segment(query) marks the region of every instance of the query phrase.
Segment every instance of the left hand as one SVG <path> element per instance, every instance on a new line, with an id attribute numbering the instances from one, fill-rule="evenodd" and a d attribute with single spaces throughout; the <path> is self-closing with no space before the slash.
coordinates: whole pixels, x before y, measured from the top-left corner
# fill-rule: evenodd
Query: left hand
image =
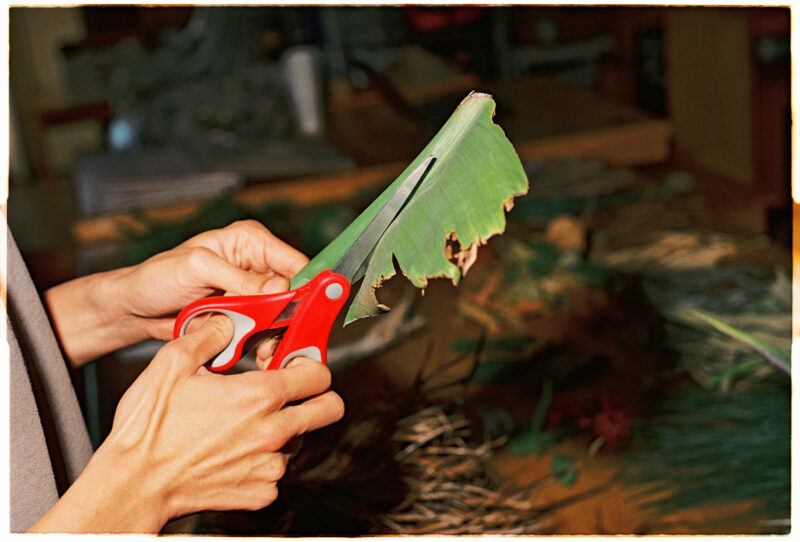
<path id="1" fill-rule="evenodd" d="M 175 314 L 192 301 L 220 292 L 232 295 L 249 295 L 284 292 L 289 288 L 289 281 L 308 261 L 307 257 L 278 238 L 257 221 L 238 221 L 224 228 L 199 234 L 171 250 L 161 253 L 132 268 L 130 272 L 119 278 L 121 297 L 121 308 L 125 313 L 141 319 L 150 338 L 171 340 Z"/>
<path id="2" fill-rule="evenodd" d="M 258 222 L 249 220 L 236 222 L 224 228 L 202 233 L 172 249 L 156 255 L 138 265 L 79 278 L 50 289 L 45 297 L 65 352 L 73 365 L 78 366 L 111 351 L 148 338 L 171 340 L 175 316 L 185 306 L 195 300 L 218 292 L 235 295 L 249 295 L 280 292 L 288 290 L 289 280 L 309 261 L 304 255 L 276 237 Z M 274 342 L 259 347 L 258 360 L 262 368 L 274 348 Z"/>

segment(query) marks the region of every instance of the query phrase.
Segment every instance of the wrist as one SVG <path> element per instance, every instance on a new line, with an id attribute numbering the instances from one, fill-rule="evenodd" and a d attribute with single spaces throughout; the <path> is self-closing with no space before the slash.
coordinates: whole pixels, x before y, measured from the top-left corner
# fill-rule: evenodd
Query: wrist
<path id="1" fill-rule="evenodd" d="M 103 444 L 93 456 L 86 468 L 53 508 L 31 528 L 32 532 L 121 533 L 158 533 L 170 518 L 165 503 L 165 493 L 160 486 L 157 478 L 152 476 L 134 450 L 127 450 Z"/>
<path id="2" fill-rule="evenodd" d="M 124 448 L 110 442 L 102 444 L 92 458 L 94 474 L 101 483 L 111 475 L 112 481 L 108 490 L 108 499 L 119 503 L 125 525 L 132 532 L 158 532 L 171 517 L 170 508 L 168 504 L 168 491 L 164 478 L 160 476 L 157 470 L 152 468 L 146 456 L 138 447 Z"/>
<path id="3" fill-rule="evenodd" d="M 84 277 L 88 280 L 87 288 L 88 302 L 92 313 L 97 315 L 99 320 L 105 323 L 133 320 L 135 317 L 128 301 L 129 288 L 126 284 L 127 277 L 130 272 L 128 267 L 94 274 Z"/>
<path id="4" fill-rule="evenodd" d="M 127 309 L 125 298 L 127 291 L 124 281 L 128 271 L 122 269 L 82 277 L 54 287 L 45 292 L 44 298 L 52 318 L 55 329 L 65 354 L 74 366 L 79 366 L 111 351 L 148 338 L 144 323 Z"/>

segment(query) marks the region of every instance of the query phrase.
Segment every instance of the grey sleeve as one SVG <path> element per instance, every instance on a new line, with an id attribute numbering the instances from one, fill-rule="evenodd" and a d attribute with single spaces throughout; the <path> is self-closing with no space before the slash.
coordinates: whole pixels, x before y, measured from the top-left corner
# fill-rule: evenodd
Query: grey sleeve
<path id="1" fill-rule="evenodd" d="M 10 401 L 12 406 L 10 424 L 10 524 L 11 532 L 23 532 L 30 528 L 59 498 L 42 427 L 39 420 L 39 415 L 32 389 L 20 348 L 11 326 L 7 325 L 10 360 Z"/>
<path id="2" fill-rule="evenodd" d="M 9 231 L 7 249 L 8 281 L 6 314 L 13 325 L 8 327 L 11 358 L 11 482 L 11 525 L 24 530 L 55 502 L 53 494 L 56 489 L 53 470 L 36 401 L 44 399 L 54 424 L 58 443 L 69 483 L 75 480 L 86 465 L 93 452 L 87 429 L 65 363 L 46 313 L 23 260 Z M 25 363 L 36 373 L 43 397 L 35 396 Z"/>

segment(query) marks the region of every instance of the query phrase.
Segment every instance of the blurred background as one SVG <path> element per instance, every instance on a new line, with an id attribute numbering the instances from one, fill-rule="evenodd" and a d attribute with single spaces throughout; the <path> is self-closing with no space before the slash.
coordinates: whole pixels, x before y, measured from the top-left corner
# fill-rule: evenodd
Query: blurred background
<path id="1" fill-rule="evenodd" d="M 523 160 L 532 187 L 510 213 L 507 233 L 482 249 L 476 266 L 458 288 L 436 280 L 421 298 L 396 279 L 384 288 L 395 312 L 336 331 L 336 384 L 350 407 L 346 422 L 309 436 L 286 479 L 279 503 L 259 513 L 199 514 L 169 524 L 167 531 L 258 534 L 471 533 L 773 533 L 789 531 L 789 360 L 791 277 L 789 9 L 466 7 L 80 7 L 10 9 L 10 228 L 41 290 L 79 275 L 136 263 L 193 235 L 241 218 L 255 218 L 311 256 L 321 249 L 414 158 L 471 89 L 494 95 L 499 123 Z M 114 354 L 72 375 L 95 444 L 108 433 L 117 401 L 160 345 L 145 343 Z"/>

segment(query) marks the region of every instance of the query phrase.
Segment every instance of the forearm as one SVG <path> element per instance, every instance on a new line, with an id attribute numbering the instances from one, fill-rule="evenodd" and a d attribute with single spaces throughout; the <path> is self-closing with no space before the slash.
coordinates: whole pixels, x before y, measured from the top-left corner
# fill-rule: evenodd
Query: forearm
<path id="1" fill-rule="evenodd" d="M 30 532 L 49 533 L 158 533 L 169 518 L 163 494 L 156 482 L 149 477 L 147 472 L 140 472 L 142 463 L 134 458 L 105 450 L 101 447 L 76 481 L 51 509 L 36 523 L 31 527 Z"/>
<path id="2" fill-rule="evenodd" d="M 72 365 L 78 367 L 91 360 L 117 349 L 146 339 L 147 335 L 141 322 L 135 317 L 125 312 L 121 305 L 120 278 L 128 272 L 127 268 L 85 276 L 56 286 L 46 291 L 44 297 L 62 348 Z"/>

